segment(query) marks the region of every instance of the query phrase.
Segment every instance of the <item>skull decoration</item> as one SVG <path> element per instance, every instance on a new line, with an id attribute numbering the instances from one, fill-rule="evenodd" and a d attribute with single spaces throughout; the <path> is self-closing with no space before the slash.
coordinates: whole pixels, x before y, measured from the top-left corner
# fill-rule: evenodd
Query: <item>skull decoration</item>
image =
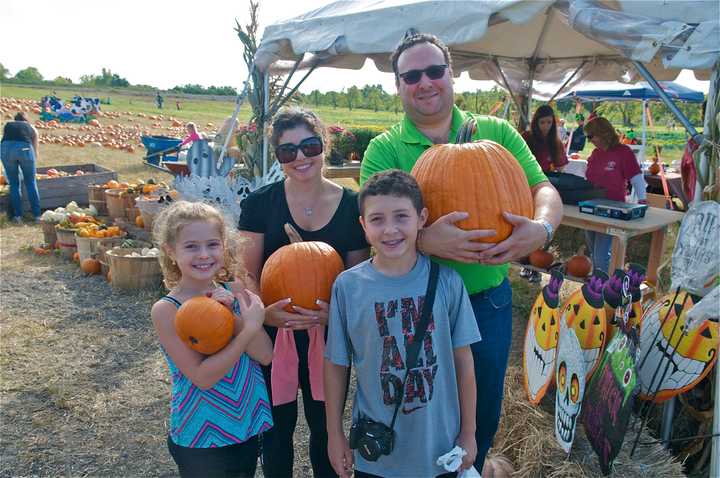
<path id="1" fill-rule="evenodd" d="M 710 371 L 717 358 L 720 341 L 718 322 L 706 319 L 697 327 L 685 333 L 687 314 L 698 298 L 682 290 L 677 296 L 669 294 L 647 309 L 640 324 L 640 357 L 637 365 L 641 388 L 640 397 L 647 400 L 654 397 L 654 401 L 661 402 L 692 388 L 704 378 Z"/>
<path id="2" fill-rule="evenodd" d="M 554 376 L 555 364 L 555 354 L 558 342 L 560 313 L 559 304 L 559 291 L 564 279 L 563 274 L 557 270 L 552 270 L 550 280 L 537 297 L 532 307 L 526 331 L 523 355 L 524 377 L 524 384 L 530 403 L 539 404 Z"/>
<path id="3" fill-rule="evenodd" d="M 596 269 L 587 283 L 569 297 L 562 310 L 561 322 L 565 322 L 569 327 L 574 329 L 583 353 L 585 368 L 588 380 L 600 361 L 600 356 L 606 341 L 606 320 L 603 297 L 603 287 L 608 278 L 604 272 Z"/>
<path id="4" fill-rule="evenodd" d="M 580 415 L 585 386 L 585 370 L 583 356 L 578 339 L 573 329 L 567 326 L 565 322 L 560 321 L 560 334 L 556 361 L 557 365 L 555 378 L 557 387 L 555 403 L 555 433 L 556 439 L 565 452 L 569 453 L 574 439 L 577 419 Z"/>

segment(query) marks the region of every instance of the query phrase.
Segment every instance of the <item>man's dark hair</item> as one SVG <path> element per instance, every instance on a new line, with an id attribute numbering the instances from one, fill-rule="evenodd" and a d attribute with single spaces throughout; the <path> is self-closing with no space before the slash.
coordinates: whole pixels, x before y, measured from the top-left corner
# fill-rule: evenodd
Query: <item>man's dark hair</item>
<path id="1" fill-rule="evenodd" d="M 396 82 L 399 82 L 398 60 L 400 55 L 406 50 L 416 45 L 424 43 L 429 43 L 435 45 L 442 51 L 445 61 L 449 68 L 452 68 L 450 55 L 448 47 L 439 38 L 432 34 L 420 33 L 411 28 L 405 35 L 402 41 L 400 42 L 391 55 L 392 68 L 395 75 Z"/>
<path id="2" fill-rule="evenodd" d="M 358 203 L 360 214 L 364 216 L 364 211 L 365 201 L 367 197 L 384 195 L 410 199 L 418 214 L 420 214 L 424 206 L 420 188 L 414 177 L 407 173 L 398 169 L 392 169 L 380 172 L 371 175 L 361 188 L 358 197 Z"/>
<path id="3" fill-rule="evenodd" d="M 23 112 L 19 112 L 14 116 L 14 120 L 17 121 L 21 121 L 28 122 L 28 120 L 27 115 Z"/>

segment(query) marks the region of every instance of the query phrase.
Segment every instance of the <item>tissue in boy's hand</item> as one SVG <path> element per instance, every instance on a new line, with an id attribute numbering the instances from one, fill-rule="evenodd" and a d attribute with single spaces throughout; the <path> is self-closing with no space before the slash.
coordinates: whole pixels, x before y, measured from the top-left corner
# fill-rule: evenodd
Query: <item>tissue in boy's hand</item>
<path id="1" fill-rule="evenodd" d="M 452 450 L 437 459 L 436 464 L 443 467 L 447 472 L 453 472 L 458 470 L 462 463 L 462 458 L 468 453 L 459 446 L 455 446 Z M 458 475 L 458 478 L 482 478 L 479 472 L 473 467 L 470 468 L 462 472 Z"/>

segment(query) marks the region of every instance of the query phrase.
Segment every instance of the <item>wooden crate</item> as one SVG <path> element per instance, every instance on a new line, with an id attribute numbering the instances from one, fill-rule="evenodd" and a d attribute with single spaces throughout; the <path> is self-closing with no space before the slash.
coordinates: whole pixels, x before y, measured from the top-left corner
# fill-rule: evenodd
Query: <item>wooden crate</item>
<path id="1" fill-rule="evenodd" d="M 66 205 L 73 200 L 80 206 L 89 206 L 88 184 L 103 184 L 112 179 L 118 180 L 116 172 L 96 164 L 81 164 L 76 165 L 40 167 L 35 171 L 39 174 L 45 174 L 47 170 L 53 168 L 59 171 L 69 172 L 70 176 L 37 180 L 41 209 L 52 209 Z M 5 211 L 9 209 L 9 196 L 0 196 L 0 210 Z M 30 208 L 27 198 L 27 194 L 23 185 L 23 209 L 26 213 Z M 78 170 L 82 170 L 86 174 L 78 176 L 73 175 Z"/>

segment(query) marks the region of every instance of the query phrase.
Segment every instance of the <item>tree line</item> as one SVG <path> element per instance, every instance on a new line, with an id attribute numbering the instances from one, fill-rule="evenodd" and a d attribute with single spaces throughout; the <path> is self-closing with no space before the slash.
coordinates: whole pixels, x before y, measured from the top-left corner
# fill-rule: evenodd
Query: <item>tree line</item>
<path id="1" fill-rule="evenodd" d="M 380 84 L 360 86 L 354 86 L 338 91 L 325 91 L 314 90 L 309 93 L 296 92 L 292 101 L 311 107 L 324 107 L 371 110 L 398 113 L 402 112 L 402 103 L 396 93 L 386 92 Z M 455 93 L 455 103 L 462 109 L 481 114 L 493 113 L 498 116 L 505 114 L 511 120 L 517 118 L 517 110 L 511 101 L 506 111 L 507 92 L 495 85 L 492 89 L 485 91 L 465 92 Z M 594 109 L 609 119 L 612 123 L 628 127 L 640 126 L 642 114 L 641 102 L 635 101 L 621 102 L 585 103 L 580 106 L 586 117 Z M 0 63 L 0 81 L 11 83 L 54 86 L 75 85 L 71 79 L 59 76 L 52 80 L 46 80 L 37 68 L 31 66 L 18 71 L 14 76 Z M 103 68 L 99 75 L 82 75 L 78 86 L 144 89 L 154 91 L 158 89 L 148 85 L 131 85 L 129 81 L 109 69 Z M 197 84 L 187 84 L 173 87 L 168 91 L 187 94 L 230 96 L 237 96 L 237 90 L 230 86 L 211 86 L 207 87 Z M 674 128 L 678 122 L 662 102 L 651 102 L 649 108 L 654 124 Z M 680 108 L 692 123 L 698 126 L 702 125 L 702 107 L 698 104 L 679 103 Z M 577 106 L 571 101 L 557 103 L 553 105 L 558 116 L 566 119 L 573 124 Z M 533 100 L 532 112 L 544 102 Z"/>

